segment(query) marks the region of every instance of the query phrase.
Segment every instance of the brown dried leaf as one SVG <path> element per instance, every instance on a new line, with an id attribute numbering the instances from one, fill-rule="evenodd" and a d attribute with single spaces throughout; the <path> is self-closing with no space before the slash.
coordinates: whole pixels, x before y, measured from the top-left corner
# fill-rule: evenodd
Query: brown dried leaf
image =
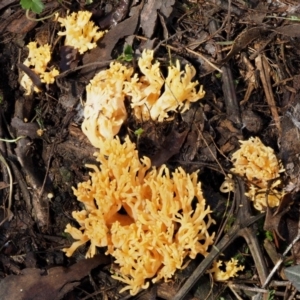
<path id="1" fill-rule="evenodd" d="M 144 34 L 147 38 L 151 38 L 155 31 L 156 23 L 158 15 L 158 11 L 163 17 L 167 18 L 169 17 L 173 10 L 173 6 L 175 2 L 175 0 L 167 0 L 163 1 L 159 0 L 148 0 L 145 4 L 143 9 L 141 13 L 141 17 L 140 24 L 144 32 Z"/>
<path id="2" fill-rule="evenodd" d="M 128 12 L 130 2 L 132 2 L 129 0 L 120 0 L 116 8 L 110 13 L 106 16 L 97 22 L 97 23 L 101 29 L 107 29 L 115 26 L 125 18 Z"/>
<path id="3" fill-rule="evenodd" d="M 83 65 L 91 64 L 81 70 L 80 75 L 86 77 L 86 79 L 91 79 L 94 75 L 96 73 L 102 68 L 98 64 L 93 65 L 93 63 L 101 62 L 106 61 L 111 59 L 111 55 L 112 51 L 119 40 L 127 36 L 134 34 L 135 30 L 136 30 L 139 18 L 139 13 L 137 12 L 131 17 L 120 23 L 115 27 L 110 30 L 98 43 L 98 47 L 90 51 L 85 53 L 83 57 Z M 141 9 L 141 4 L 139 8 Z"/>
<path id="4" fill-rule="evenodd" d="M 7 277 L 0 282 L 0 299 L 11 300 L 52 300 L 54 299 L 59 300 L 67 293 L 80 284 L 80 279 L 88 275 L 91 270 L 101 264 L 106 264 L 110 261 L 109 257 L 102 255 L 98 255 L 91 259 L 84 259 L 68 268 L 60 267 L 56 267 L 49 269 L 47 275 L 42 275 L 42 270 L 34 268 L 27 268 L 22 271 L 22 275 L 11 275 Z"/>
<path id="5" fill-rule="evenodd" d="M 222 61 L 222 63 L 225 63 L 231 58 L 245 48 L 254 40 L 261 37 L 261 35 L 267 31 L 264 27 L 260 26 L 258 27 L 254 27 L 249 29 L 245 29 L 242 33 L 238 35 L 234 41 L 234 42 L 230 51 L 227 55 Z"/>
<path id="6" fill-rule="evenodd" d="M 160 128 L 152 122 L 145 123 L 144 128 L 143 126 L 144 132 L 139 139 L 138 144 L 139 152 L 140 156 L 146 156 L 150 158 L 152 165 L 158 167 L 165 163 L 173 156 L 180 152 L 180 150 L 186 138 L 189 128 L 187 123 L 180 120 L 172 123 L 166 122 L 160 125 Z"/>
<path id="7" fill-rule="evenodd" d="M 282 227 L 283 223 L 281 221 L 282 217 L 287 213 L 290 208 L 291 200 L 292 202 L 291 196 L 290 194 L 286 194 L 281 201 L 281 202 L 279 206 L 274 213 L 272 211 L 270 207 L 267 207 L 267 209 L 265 221 L 264 226 L 264 230 L 269 231 L 271 231 L 275 234 L 276 233 L 274 236 L 276 242 L 278 237 L 283 240 L 285 240 L 285 236 L 284 238 L 282 233 L 283 229 Z"/>
<path id="8" fill-rule="evenodd" d="M 243 18 L 249 22 L 249 23 L 254 24 L 262 24 L 268 11 L 268 4 L 264 2 L 258 2 L 257 7 L 256 5 L 255 9 L 251 10 L 248 11 L 248 15 L 247 15 Z"/>
<path id="9" fill-rule="evenodd" d="M 291 37 L 300 37 L 300 24 L 294 23 L 296 24 L 285 25 L 287 26 L 282 26 L 276 29 L 276 31 L 277 33 L 285 35 Z"/>
<path id="10" fill-rule="evenodd" d="M 2 181 L 0 183 L 0 190 L 5 188 L 9 187 L 9 184 L 6 183 Z"/>

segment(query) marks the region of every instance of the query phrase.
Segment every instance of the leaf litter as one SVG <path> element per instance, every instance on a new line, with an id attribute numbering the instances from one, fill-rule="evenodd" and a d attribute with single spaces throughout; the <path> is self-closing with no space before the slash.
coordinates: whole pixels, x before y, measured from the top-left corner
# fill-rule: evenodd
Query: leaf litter
<path id="1" fill-rule="evenodd" d="M 126 57 L 124 64 L 135 66 L 145 46 L 155 48 L 155 57 L 167 71 L 168 63 L 179 58 L 181 64 L 191 63 L 197 71 L 196 77 L 206 92 L 206 97 L 193 105 L 188 112 L 175 111 L 163 122 L 135 120 L 128 101 L 126 108 L 129 116 L 118 134 L 122 140 L 127 134 L 137 145 L 140 157 L 145 155 L 151 158 L 153 166 L 165 164 L 172 169 L 182 166 L 187 172 L 198 171 L 204 194 L 213 211 L 213 217 L 217 222 L 214 229 L 219 237 L 207 258 L 197 258 L 184 270 L 177 271 L 172 281 L 167 283 L 160 282 L 140 294 L 140 299 L 215 299 L 219 297 L 245 299 L 266 299 L 272 294 L 273 299 L 286 299 L 298 296 L 297 269 L 300 260 L 299 231 L 299 163 L 299 66 L 297 1 L 251 1 L 250 8 L 238 1 L 223 1 L 218 7 L 211 1 L 107 1 L 95 1 L 89 5 L 80 1 L 76 4 L 48 0 L 40 16 L 50 15 L 55 10 L 64 15 L 67 9 L 74 11 L 85 9 L 93 12 L 93 20 L 108 31 L 95 48 L 81 56 L 73 49 L 64 49 L 61 40 L 54 38 L 60 26 L 51 19 L 43 21 L 53 50 L 52 65 L 62 67 L 54 85 L 46 85 L 41 93 L 25 98 L 19 87 L 17 66 L 26 58 L 26 43 L 35 40 L 43 29 L 42 22 L 27 19 L 23 10 L 8 0 L 1 3 L 0 39 L 1 91 L 1 138 L 6 139 L 25 135 L 13 145 L 1 140 L 0 151 L 9 168 L 2 166 L 1 189 L 2 198 L 1 217 L 5 222 L 1 225 L 0 282 L 3 299 L 39 299 L 49 294 L 52 299 L 85 299 L 87 294 L 100 299 L 122 299 L 124 295 L 117 292 L 123 286 L 110 278 L 110 272 L 118 273 L 118 268 L 104 255 L 88 260 L 82 259 L 84 248 L 80 249 L 74 258 L 65 258 L 60 250 L 71 244 L 70 237 L 64 235 L 65 225 L 72 221 L 72 211 L 82 209 L 72 192 L 72 186 L 89 179 L 86 163 L 96 163 L 92 153 L 96 151 L 79 128 L 82 121 L 82 103 L 85 99 L 85 87 L 91 78 L 115 59 Z M 286 193 L 278 208 L 267 207 L 266 214 L 256 212 L 245 195 L 248 184 L 244 178 L 235 178 L 235 190 L 227 197 L 218 190 L 232 167 L 231 156 L 239 147 L 239 141 L 248 139 L 252 136 L 259 136 L 264 144 L 274 149 L 285 170 L 282 180 L 282 187 Z M 204 273 L 221 253 L 228 259 L 238 255 L 246 267 L 235 284 L 205 282 L 196 289 L 194 284 L 210 275 Z M 271 235 L 271 244 L 278 260 L 272 262 L 268 249 L 262 247 L 267 234 Z M 8 205 L 9 187 L 9 171 L 13 174 L 13 191 L 12 206 Z M 283 263 L 291 263 L 291 267 L 284 266 L 286 277 L 279 270 Z M 14 213 L 12 218 L 6 219 L 10 210 Z M 208 290 L 206 295 L 201 294 L 201 290 Z M 278 259 L 283 252 L 285 260 Z M 128 46 L 132 49 L 128 59 Z"/>

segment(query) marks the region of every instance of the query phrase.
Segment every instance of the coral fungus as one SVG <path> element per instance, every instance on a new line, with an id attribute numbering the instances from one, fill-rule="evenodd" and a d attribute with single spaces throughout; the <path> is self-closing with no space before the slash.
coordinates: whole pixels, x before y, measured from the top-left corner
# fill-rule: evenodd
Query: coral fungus
<path id="1" fill-rule="evenodd" d="M 202 86 L 196 92 L 197 81 L 192 81 L 195 74 L 194 68 L 190 65 L 186 65 L 185 70 L 181 72 L 179 61 L 176 62 L 176 66 L 170 66 L 168 70 L 168 75 L 166 79 L 162 77 L 159 62 L 153 62 L 153 51 L 149 50 L 144 50 L 141 57 L 138 61 L 141 76 L 134 72 L 133 68 L 124 66 L 118 62 L 111 63 L 109 69 L 100 71 L 90 82 L 87 88 L 87 98 L 84 111 L 84 121 L 82 127 L 83 131 L 95 147 L 99 147 L 98 142 L 99 138 L 105 138 L 112 139 L 119 131 L 127 116 L 124 103 L 127 96 L 135 115 L 138 119 L 143 120 L 153 119 L 161 122 L 167 117 L 169 112 L 174 111 L 179 107 L 182 112 L 188 109 L 191 102 L 194 102 L 204 97 L 205 93 Z"/>
<path id="2" fill-rule="evenodd" d="M 48 84 L 54 83 L 55 78 L 59 73 L 58 69 L 53 68 L 50 72 L 46 71 L 48 62 L 49 63 L 51 59 L 50 45 L 46 44 L 42 46 L 38 47 L 36 42 L 30 42 L 27 46 L 29 50 L 29 53 L 27 58 L 23 64 L 28 67 L 31 67 L 33 72 L 40 76 L 42 82 Z M 35 86 L 33 90 L 33 83 L 27 74 L 23 73 L 20 81 L 20 85 L 25 89 L 25 95 L 30 95 L 34 89 L 34 91 L 39 92 L 39 89 Z"/>
<path id="3" fill-rule="evenodd" d="M 79 229 L 68 225 L 66 230 L 76 241 L 68 248 L 64 249 L 67 256 L 71 256 L 78 246 L 82 245 L 89 241 L 90 245 L 86 257 L 92 257 L 96 252 L 96 247 L 107 247 L 107 254 L 111 254 L 116 260 L 120 267 L 120 274 L 112 276 L 126 284 L 122 291 L 129 290 L 131 294 L 135 294 L 142 288 L 148 288 L 150 278 L 154 283 L 162 278 L 168 280 L 179 269 L 183 268 L 185 258 L 194 258 L 198 254 L 207 255 L 208 248 L 213 242 L 214 234 L 210 234 L 208 230 L 213 221 L 210 215 L 210 209 L 202 195 L 201 186 L 197 179 L 197 173 L 187 174 L 182 168 L 178 168 L 172 174 L 165 165 L 158 169 L 150 170 L 151 162 L 146 156 L 140 160 L 135 145 L 127 137 L 122 145 L 118 138 L 102 141 L 100 147 L 100 152 L 96 154 L 97 160 L 101 163 L 99 167 L 94 165 L 88 165 L 92 170 L 90 180 L 79 184 L 74 193 L 84 206 L 84 210 L 73 212 L 73 216 L 79 225 Z"/>
<path id="4" fill-rule="evenodd" d="M 74 12 L 70 15 L 69 15 L 64 18 L 58 18 L 58 22 L 61 23 L 61 26 L 66 28 L 64 32 L 60 31 L 57 34 L 61 36 L 65 36 L 65 45 L 71 46 L 78 50 L 80 54 L 82 54 L 87 51 L 96 47 L 97 46 L 96 42 L 102 37 L 104 36 L 105 32 L 103 31 L 99 31 L 99 27 L 95 26 L 94 22 L 90 21 L 92 13 L 88 11 L 79 11 L 78 13 Z"/>
<path id="5" fill-rule="evenodd" d="M 220 268 L 223 264 L 223 262 L 219 260 L 220 261 L 214 261 L 211 269 L 206 272 L 210 273 L 213 273 L 213 276 L 216 281 L 225 281 L 233 277 L 235 277 L 237 276 L 237 272 L 240 271 L 244 270 L 244 266 L 237 266 L 238 262 L 236 259 L 233 258 L 229 261 L 225 262 L 225 271 L 221 270 L 221 268 Z"/>
<path id="6" fill-rule="evenodd" d="M 258 137 L 254 138 L 252 136 L 249 140 L 241 141 L 241 147 L 232 156 L 234 167 L 231 171 L 246 178 L 250 186 L 249 190 L 246 194 L 254 203 L 254 207 L 258 210 L 263 211 L 267 206 L 274 207 L 279 205 L 280 201 L 284 195 L 283 191 L 278 190 L 278 187 L 281 183 L 279 176 L 284 170 L 281 163 L 276 156 L 273 149 L 264 145 Z"/>

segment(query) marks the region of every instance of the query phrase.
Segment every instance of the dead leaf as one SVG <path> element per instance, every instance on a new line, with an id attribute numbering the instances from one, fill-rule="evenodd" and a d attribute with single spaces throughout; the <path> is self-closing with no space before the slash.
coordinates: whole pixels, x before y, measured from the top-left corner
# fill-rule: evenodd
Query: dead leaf
<path id="1" fill-rule="evenodd" d="M 9 187 L 9 184 L 6 183 L 2 181 L 0 183 L 0 190 L 5 188 Z"/>
<path id="2" fill-rule="evenodd" d="M 284 232 L 284 224 L 285 223 L 281 222 L 283 216 L 287 213 L 290 208 L 291 200 L 292 202 L 291 196 L 290 194 L 286 194 L 281 201 L 281 202 L 278 208 L 277 208 L 275 212 L 271 210 L 271 209 L 268 205 L 266 212 L 266 216 L 264 226 L 264 230 L 273 232 L 276 246 L 278 247 L 279 245 L 277 237 L 278 237 L 282 240 L 286 240 L 284 238 L 282 232 Z"/>
<path id="3" fill-rule="evenodd" d="M 254 24 L 254 23 L 258 24 L 262 24 L 265 17 L 268 11 L 268 4 L 264 2 L 258 2 L 257 6 L 252 10 L 248 10 L 249 14 L 247 16 L 243 17 L 250 22 L 248 23 Z"/>
<path id="4" fill-rule="evenodd" d="M 300 190 L 300 179 L 299 181 L 300 168 L 299 153 L 300 141 L 298 137 L 299 136 L 300 122 L 300 102 L 298 101 L 293 103 L 291 109 L 284 114 L 280 119 L 281 124 L 282 128 L 282 134 L 280 138 L 280 157 L 282 161 L 285 171 L 288 176 L 287 186 L 287 190 L 291 192 L 291 191 L 296 192 Z"/>
<path id="5" fill-rule="evenodd" d="M 166 122 L 162 124 L 160 124 L 160 128 L 152 122 L 145 123 L 143 128 L 144 132 L 141 136 L 138 142 L 139 153 L 141 157 L 146 156 L 150 158 L 152 165 L 158 167 L 165 163 L 173 156 L 179 152 L 184 142 L 188 132 L 189 132 L 189 128 L 187 123 L 181 120 L 175 120 L 170 123 Z"/>
<path id="6" fill-rule="evenodd" d="M 287 268 L 286 267 L 284 271 L 286 276 L 289 280 L 299 292 L 300 290 L 300 265 L 295 265 L 297 266 L 292 266 Z"/>
<path id="7" fill-rule="evenodd" d="M 84 259 L 68 268 L 60 267 L 55 267 L 48 270 L 48 274 L 44 276 L 42 270 L 35 268 L 27 268 L 22 271 L 22 275 L 11 275 L 3 279 L 0 283 L 0 299 L 11 300 L 54 300 L 52 299 L 58 300 L 73 289 L 80 284 L 80 280 L 87 275 L 94 268 L 102 264 L 107 264 L 110 260 L 108 256 L 102 255 L 98 255 L 90 259 Z"/>
<path id="8" fill-rule="evenodd" d="M 119 1 L 118 5 L 113 11 L 103 18 L 97 22 L 97 23 L 102 30 L 105 29 L 111 28 L 115 26 L 125 18 L 128 12 L 130 2 L 132 2 L 129 0 L 123 0 Z"/>
<path id="9" fill-rule="evenodd" d="M 254 27 L 249 29 L 245 29 L 242 33 L 238 35 L 234 41 L 234 42 L 230 51 L 226 56 L 226 57 L 220 62 L 225 63 L 231 58 L 245 48 L 254 40 L 260 37 L 261 37 L 261 35 L 267 31 L 264 27 L 260 26 L 258 27 Z"/>
<path id="10" fill-rule="evenodd" d="M 101 62 L 110 60 L 112 51 L 119 40 L 127 36 L 134 34 L 135 30 L 136 30 L 139 18 L 139 12 L 142 7 L 143 3 L 138 6 L 138 11 L 131 17 L 118 24 L 118 25 L 110 30 L 98 43 L 98 47 L 90 51 L 85 53 L 82 60 L 84 65 L 91 64 L 80 71 L 80 76 L 85 76 L 88 80 L 92 78 L 102 67 L 98 65 L 93 63 Z"/>
<path id="11" fill-rule="evenodd" d="M 175 2 L 175 0 L 167 0 L 163 1 L 159 0 L 148 0 L 145 4 L 142 10 L 141 15 L 140 25 L 144 32 L 144 34 L 147 38 L 151 38 L 155 31 L 156 24 L 158 15 L 158 11 L 165 18 L 169 17 L 173 10 L 173 6 Z"/>
<path id="12" fill-rule="evenodd" d="M 277 33 L 285 35 L 291 37 L 300 37 L 300 24 L 294 23 L 296 24 L 285 25 L 287 26 L 282 26 L 278 28 L 277 27 L 275 31 L 277 32 Z"/>
<path id="13" fill-rule="evenodd" d="M 256 134 L 262 130 L 263 126 L 263 121 L 261 117 L 251 110 L 249 109 L 245 109 L 247 110 L 242 111 L 241 118 L 242 116 L 243 128 L 246 128 L 249 132 L 254 133 Z"/>
<path id="14" fill-rule="evenodd" d="M 158 152 L 157 152 L 153 158 L 150 158 L 153 166 L 159 167 L 160 166 L 165 163 L 173 156 L 179 152 L 184 142 L 186 137 L 189 130 L 186 123 L 182 123 L 180 128 L 173 128 L 171 132 L 166 138 Z"/>
<path id="15" fill-rule="evenodd" d="M 225 154 L 228 153 L 237 147 L 238 143 L 238 140 L 242 140 L 244 138 L 243 137 L 240 130 L 234 127 L 233 123 L 229 120 L 226 119 L 221 121 L 220 122 L 216 128 L 216 129 L 219 133 L 220 137 L 217 142 L 219 146 L 221 151 Z"/>

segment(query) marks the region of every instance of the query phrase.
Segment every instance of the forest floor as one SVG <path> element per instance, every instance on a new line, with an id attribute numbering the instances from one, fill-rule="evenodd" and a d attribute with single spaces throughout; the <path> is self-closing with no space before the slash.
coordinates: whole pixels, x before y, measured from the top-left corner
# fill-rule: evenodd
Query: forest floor
<path id="1" fill-rule="evenodd" d="M 300 2 L 295 0 L 251 1 L 149 0 L 145 1 L 95 0 L 88 4 L 83 1 L 47 0 L 41 14 L 29 13 L 29 19 L 17 0 L 1 0 L 0 5 L 0 161 L 1 168 L 0 189 L 0 300 L 63 299 L 300 299 L 300 267 L 299 219 L 300 157 Z M 158 168 L 164 164 L 173 171 L 181 167 L 187 173 L 197 172 L 206 204 L 210 206 L 215 223 L 208 230 L 215 233 L 215 240 L 208 250 L 208 255 L 198 256 L 166 282 L 162 280 L 132 297 L 127 291 L 119 293 L 124 283 L 111 277 L 111 273 L 117 273 L 119 268 L 103 248 L 97 247 L 98 254 L 89 259 L 84 259 L 89 244 L 79 247 L 72 257 L 67 257 L 61 249 L 70 247 L 74 240 L 65 230 L 67 224 L 80 228 L 71 213 L 85 208 L 77 199 L 72 188 L 90 179 L 88 164 L 98 165 L 94 153 L 100 150 L 93 146 L 82 130 L 87 85 L 97 72 L 107 69 L 112 61 L 118 61 L 139 74 L 138 63 L 144 49 L 154 50 L 154 60 L 160 63 L 161 78 L 168 78 L 168 67 L 178 61 L 183 71 L 188 64 L 195 68 L 196 92 L 202 86 L 206 96 L 195 100 L 185 112 L 182 105 L 168 112 L 164 120 L 138 119 L 127 95 L 125 101 L 126 118 L 117 134 L 121 141 L 127 136 L 135 143 L 139 157 L 148 156 L 153 166 Z M 244 176 L 238 176 L 233 170 L 232 156 L 250 137 L 257 137 L 274 152 L 284 171 L 268 181 L 268 187 L 263 190 L 263 198 L 268 200 L 270 195 L 278 198 L 279 205 L 265 207 L 262 212 L 255 209 L 246 194 L 252 183 Z M 53 15 L 56 11 L 61 17 L 77 11 L 91 11 L 94 23 L 107 33 L 97 42 L 97 47 L 82 54 L 76 49 L 64 43 L 66 37 L 56 35 L 62 28 Z M 40 46 L 48 43 L 51 48 L 51 59 L 47 70 L 57 68 L 60 73 L 52 84 L 44 84 L 36 73 L 24 63 L 28 55 L 28 43 L 34 41 Z M 219 282 L 206 272 L 215 260 L 229 261 L 233 257 L 245 268 L 229 281 Z M 27 96 L 20 83 L 25 73 L 33 82 L 32 90 Z M 225 193 L 220 188 L 229 173 L 232 177 L 232 188 Z M 37 0 L 29 0 L 25 3 L 41 3 Z M 274 184 L 279 196 L 272 191 Z M 168 89 L 167 83 L 160 92 Z M 33 20 L 49 16 L 44 20 Z"/>

